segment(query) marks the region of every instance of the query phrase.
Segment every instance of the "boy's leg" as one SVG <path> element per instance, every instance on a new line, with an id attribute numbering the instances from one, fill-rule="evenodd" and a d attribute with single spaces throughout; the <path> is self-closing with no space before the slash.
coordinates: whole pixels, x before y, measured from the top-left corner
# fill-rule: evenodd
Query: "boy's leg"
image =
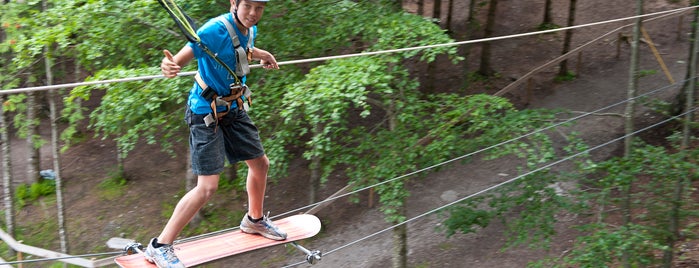
<path id="1" fill-rule="evenodd" d="M 184 227 L 210 198 L 218 187 L 219 175 L 208 175 L 206 176 L 199 176 L 197 186 L 191 190 L 179 201 L 165 227 L 158 238 L 153 238 L 149 243 L 145 251 L 145 257 L 149 262 L 154 263 L 159 267 L 180 268 L 184 268 L 184 265 L 174 253 L 174 248 L 172 244 Z"/>
<path id="2" fill-rule="evenodd" d="M 243 232 L 248 233 L 259 234 L 267 238 L 275 240 L 286 240 L 287 234 L 278 228 L 267 216 L 263 214 L 263 206 L 266 187 L 267 174 L 269 166 L 269 161 L 265 154 L 260 157 L 245 161 L 249 168 L 246 184 L 247 189 L 249 206 L 247 215 L 243 217 L 240 227 Z"/>
<path id="3" fill-rule="evenodd" d="M 167 244 L 172 244 L 175 239 L 183 229 L 192 219 L 196 214 L 206 203 L 217 190 L 219 179 L 219 175 L 200 175 L 198 178 L 197 186 L 191 190 L 179 201 L 174 210 L 172 215 L 169 220 L 164 229 L 158 238 L 158 243 Z"/>
<path id="4" fill-rule="evenodd" d="M 254 159 L 247 160 L 248 170 L 246 185 L 249 205 L 248 210 L 248 215 L 253 218 L 256 219 L 262 218 L 263 214 L 264 198 L 266 189 L 267 175 L 269 167 L 269 161 L 266 155 Z"/>

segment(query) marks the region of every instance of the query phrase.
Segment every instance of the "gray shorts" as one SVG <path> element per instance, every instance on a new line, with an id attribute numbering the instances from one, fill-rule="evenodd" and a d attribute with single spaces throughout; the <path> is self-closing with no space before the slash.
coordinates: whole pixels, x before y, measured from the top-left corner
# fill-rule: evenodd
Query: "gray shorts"
<path id="1" fill-rule="evenodd" d="M 257 128 L 244 110 L 233 109 L 216 123 L 206 127 L 203 119 L 206 115 L 193 114 L 188 106 L 185 115 L 185 120 L 189 126 L 190 130 L 190 147 L 192 167 L 194 175 L 212 175 L 219 174 L 223 171 L 224 165 L 224 156 L 232 163 L 258 158 L 265 154 L 259 135 Z"/>

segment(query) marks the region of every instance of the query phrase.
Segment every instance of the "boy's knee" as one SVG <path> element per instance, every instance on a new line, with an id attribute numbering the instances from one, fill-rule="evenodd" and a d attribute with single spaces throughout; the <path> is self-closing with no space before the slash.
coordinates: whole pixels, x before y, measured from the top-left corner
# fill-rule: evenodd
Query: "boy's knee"
<path id="1" fill-rule="evenodd" d="M 270 164 L 269 160 L 265 154 L 264 156 L 257 158 L 247 162 L 249 168 L 253 171 L 262 171 L 266 173 L 266 172 L 269 168 Z"/>
<path id="2" fill-rule="evenodd" d="M 200 194 L 204 196 L 207 200 L 211 198 L 215 193 L 217 191 L 218 185 L 198 185 L 197 187 Z"/>

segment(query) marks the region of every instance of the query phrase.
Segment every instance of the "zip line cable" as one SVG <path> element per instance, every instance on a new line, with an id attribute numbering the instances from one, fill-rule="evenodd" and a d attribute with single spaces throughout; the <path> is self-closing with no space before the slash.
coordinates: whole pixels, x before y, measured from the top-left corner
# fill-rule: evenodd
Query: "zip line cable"
<path id="1" fill-rule="evenodd" d="M 387 50 L 374 51 L 350 54 L 322 57 L 307 59 L 285 61 L 277 63 L 279 66 L 332 60 L 364 56 L 369 56 L 410 51 L 469 44 L 494 41 L 557 32 L 600 25 L 628 20 L 672 13 L 681 13 L 699 7 L 699 5 L 681 8 L 634 16 L 614 19 L 603 21 L 584 24 L 553 29 L 516 34 L 494 37 L 439 44 L 412 47 Z M 4 90 L 0 90 L 0 94 L 13 94 L 75 87 L 82 86 L 105 84 L 146 80 L 165 78 L 163 74 L 155 75 L 95 81 L 80 82 L 55 85 L 41 86 L 20 88 Z M 191 76 L 197 73 L 191 70 L 190 72 L 181 72 L 177 76 Z M 251 68 L 257 68 L 262 67 L 261 63 L 248 66 Z"/>
<path id="2" fill-rule="evenodd" d="M 691 110 L 630 133 L 595 146 L 586 150 L 563 158 L 513 178 L 486 188 L 457 200 L 433 209 L 411 218 L 403 222 L 386 228 L 326 252 L 322 255 L 327 256 L 343 249 L 359 243 L 400 226 L 411 222 L 472 198 L 506 185 L 535 173 L 562 163 L 579 156 L 606 146 L 618 141 L 664 124 L 681 117 L 698 109 L 696 107 Z M 514 138 L 434 165 L 369 186 L 358 189 L 349 193 L 344 194 L 289 211 L 278 215 L 272 218 L 280 217 L 312 207 L 316 205 L 331 201 L 400 179 L 404 178 L 460 160 L 486 151 L 533 135 L 577 120 L 600 112 L 625 103 L 634 100 L 641 98 L 678 86 L 680 82 L 685 82 L 691 79 L 692 78 L 670 85 L 664 86 L 639 95 L 633 98 L 624 100 L 598 109 L 575 116 L 558 123 L 552 125 Z M 69 257 L 51 258 L 10 262 L 0 264 L 16 264 L 30 262 L 35 262 L 104 255 L 114 255 L 124 253 L 121 251 L 113 252 L 78 255 L 74 255 Z M 177 244 L 182 242 L 239 229 L 235 227 L 218 231 L 182 239 L 176 241 Z M 294 267 L 308 262 L 304 261 L 286 266 L 283 267 Z"/>
<path id="3" fill-rule="evenodd" d="M 410 51 L 491 41 L 528 36 L 593 26 L 637 18 L 652 16 L 673 12 L 682 12 L 699 7 L 692 6 L 677 9 L 635 16 L 573 26 L 541 31 L 464 41 L 424 46 L 342 55 L 280 62 L 279 65 L 284 65 L 304 63 L 363 56 L 367 56 Z M 278 215 L 272 218 L 280 217 L 312 207 L 316 205 L 331 201 L 400 179 L 442 166 L 535 134 L 594 114 L 632 100 L 628 99 L 618 103 L 570 118 L 565 121 L 523 135 L 443 162 L 370 186 L 364 187 L 348 193 L 331 198 Z M 324 255 L 330 254 L 402 225 L 468 199 L 492 190 L 513 182 L 533 173 L 569 160 L 582 154 L 608 145 L 628 136 L 637 134 L 675 119 L 697 109 L 692 110 L 665 120 L 653 125 L 639 130 L 620 138 L 614 139 L 582 152 L 567 157 L 506 181 L 492 186 L 458 200 L 419 215 L 404 222 L 382 230 L 373 234 L 330 251 Z M 90 85 L 137 81 L 164 78 L 164 75 L 146 76 L 85 82 L 46 86 L 20 88 L 7 90 L 0 90 L 0 94 L 9 94 L 67 88 Z M 78 255 L 68 257 L 40 259 L 22 262 L 34 262 L 55 260 L 85 256 L 93 256 L 123 253 L 115 252 Z M 635 97 L 640 98 L 675 85 L 669 85 Z M 197 72 L 182 72 L 177 76 L 186 76 L 193 75 Z M 259 64 L 250 66 L 250 68 L 257 68 L 262 66 Z M 21 262 L 9 262 L 5 264 L 13 264 Z M 238 229 L 236 228 L 226 229 L 228 230 Z"/>
<path id="4" fill-rule="evenodd" d="M 693 78 L 690 78 L 679 82 L 661 87 L 639 95 L 631 99 L 626 99 L 606 106 L 590 112 L 584 112 L 576 116 L 567 119 L 561 122 L 522 135 L 493 145 L 488 146 L 478 150 L 417 170 L 380 182 L 354 190 L 350 192 L 325 199 L 312 204 L 307 205 L 270 217 L 272 219 L 279 218 L 311 208 L 318 205 L 331 202 L 341 198 L 346 197 L 376 187 L 434 169 L 450 164 L 455 162 L 516 141 L 545 131 L 598 113 L 628 102 L 632 100 L 640 99 L 678 86 Z M 176 243 L 181 243 L 232 231 L 240 228 L 237 226 L 199 235 L 176 240 Z"/>
<path id="5" fill-rule="evenodd" d="M 627 99 L 590 112 L 585 112 L 579 115 L 567 119 L 563 121 L 522 135 L 466 154 L 411 172 L 406 174 L 364 187 L 360 188 L 356 190 L 305 206 L 271 217 L 272 218 L 277 218 L 304 210 L 318 205 L 361 192 L 362 191 L 408 177 L 440 167 L 484 152 L 542 132 L 583 118 L 589 116 L 594 115 L 600 112 L 625 103 L 631 100 L 636 100 L 665 90 L 680 85 L 679 83 L 664 86 L 637 96 L 631 99 Z"/>
<path id="6" fill-rule="evenodd" d="M 538 172 L 570 160 L 579 156 L 604 147 L 613 143 L 623 140 L 628 137 L 633 136 L 682 117 L 688 114 L 699 110 L 696 106 L 692 109 L 683 113 L 669 118 L 649 126 L 645 127 L 633 132 L 611 140 L 588 149 L 560 159 L 505 181 L 488 187 L 466 196 L 462 198 L 430 210 L 397 224 L 388 227 L 369 235 L 363 237 L 354 241 L 345 244 L 337 248 L 323 253 L 324 257 L 351 246 L 359 243 L 402 225 L 415 221 L 418 219 L 429 215 L 472 198 L 483 194 L 511 183 Z M 282 267 L 292 267 L 307 263 L 306 261 L 292 264 Z"/>

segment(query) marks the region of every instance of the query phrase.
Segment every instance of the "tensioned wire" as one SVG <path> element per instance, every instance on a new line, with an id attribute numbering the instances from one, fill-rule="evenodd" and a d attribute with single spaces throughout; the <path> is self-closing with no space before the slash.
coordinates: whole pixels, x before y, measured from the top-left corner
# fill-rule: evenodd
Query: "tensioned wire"
<path id="1" fill-rule="evenodd" d="M 469 199 L 493 190 L 521 179 L 527 176 L 562 163 L 579 156 L 606 146 L 630 136 L 632 136 L 676 119 L 699 109 L 695 107 L 691 110 L 660 122 L 598 145 L 586 150 L 560 159 L 533 170 L 497 184 L 491 186 L 457 200 L 433 209 L 411 218 L 403 222 L 383 229 L 372 234 L 368 235 L 329 251 L 323 253 L 324 256 L 331 254 L 381 234 L 394 228 L 414 221 Z M 627 99 L 568 119 L 550 126 L 536 130 L 514 138 L 431 166 L 369 186 L 361 188 L 345 194 L 340 195 L 277 215 L 271 218 L 276 218 L 307 209 L 314 206 L 348 196 L 375 187 L 401 179 L 442 166 L 449 164 L 454 162 L 495 148 L 536 134 L 571 122 L 600 112 L 625 103 L 634 100 L 664 91 L 679 85 L 678 83 L 661 87 L 642 94 L 634 98 Z M 66 257 L 37 259 L 0 263 L 1 264 L 16 264 L 32 262 L 49 261 L 64 259 L 104 255 L 115 255 L 124 252 L 119 250 L 118 252 L 110 252 L 80 255 L 74 255 Z M 175 243 L 180 243 L 231 231 L 239 228 L 235 227 L 196 236 L 189 237 L 175 241 Z M 288 265 L 283 267 L 294 267 L 306 263 L 305 261 Z M 693 78 L 691 78 L 680 82 L 683 83 Z"/>
<path id="2" fill-rule="evenodd" d="M 406 220 L 406 221 L 388 227 L 369 235 L 363 237 L 354 241 L 347 243 L 337 248 L 323 253 L 323 257 L 353 245 L 405 224 L 412 222 L 418 219 L 429 215 L 472 198 L 493 190 L 516 181 L 540 171 L 544 170 L 582 155 L 601 148 L 629 137 L 664 124 L 699 110 L 697 107 L 693 107 L 692 109 L 681 114 L 669 118 L 654 124 L 611 140 L 588 149 L 560 159 L 505 181 L 497 184 L 493 185 L 457 200 L 428 211 Z M 284 266 L 284 268 L 298 266 L 307 262 L 300 262 Z"/>
<path id="3" fill-rule="evenodd" d="M 491 146 L 430 166 L 372 185 L 357 189 L 347 193 L 339 195 L 283 213 L 276 215 L 270 218 L 278 218 L 338 199 L 388 183 L 415 175 L 435 168 L 455 162 L 460 160 L 495 148 L 536 134 L 580 119 L 628 102 L 628 101 L 638 99 L 667 89 L 680 84 L 675 84 L 662 87 L 640 95 L 634 98 L 625 100 L 599 109 L 591 112 L 583 113 L 579 115 L 558 123 Z M 293 64 L 353 57 L 358 56 L 376 55 L 380 54 L 402 52 L 414 50 L 466 44 L 471 43 L 492 41 L 509 38 L 521 37 L 536 34 L 540 34 L 585 27 L 643 17 L 673 13 L 680 13 L 698 7 L 696 6 L 677 9 L 611 20 L 555 29 L 497 37 L 474 40 L 408 48 L 361 53 L 302 60 L 290 61 L 278 64 Z M 216 232 L 179 240 L 185 241 L 215 234 L 219 232 Z M 224 232 L 237 229 L 237 227 L 219 231 Z"/>
<path id="4" fill-rule="evenodd" d="M 699 5 L 675 9 L 615 19 L 553 29 L 516 34 L 494 37 L 463 41 L 413 47 L 366 52 L 351 54 L 331 56 L 279 62 L 278 65 L 286 65 L 324 61 L 363 56 L 369 56 L 410 51 L 469 44 L 494 41 L 499 40 L 522 37 L 557 32 L 600 25 L 628 20 L 672 13 L 681 13 L 699 7 Z M 0 90 L 0 94 L 11 94 L 58 89 L 92 85 L 149 80 L 166 77 L 162 75 L 155 75 L 103 80 L 72 83 L 54 85 L 30 87 L 12 89 L 4 90 Z M 177 76 L 189 76 L 194 75 L 196 71 L 182 72 Z M 260 68 L 261 64 L 250 65 L 250 68 Z"/>
<path id="5" fill-rule="evenodd" d="M 664 86 L 639 95 L 633 98 L 623 100 L 598 109 L 590 112 L 584 112 L 578 115 L 548 126 L 496 144 L 488 146 L 478 150 L 417 170 L 377 183 L 364 187 L 311 204 L 269 217 L 272 219 L 280 218 L 284 216 L 303 211 L 321 204 L 326 203 L 376 187 L 418 174 L 450 164 L 455 162 L 493 149 L 531 136 L 575 121 L 585 117 L 597 114 L 603 111 L 628 102 L 632 100 L 640 99 L 672 88 L 676 86 L 682 86 L 679 84 L 690 80 L 691 78 L 673 84 Z M 175 243 L 179 243 L 194 240 L 236 230 L 240 227 L 235 227 L 224 229 L 204 234 L 176 240 Z"/>
<path id="6" fill-rule="evenodd" d="M 284 65 L 337 59 L 361 56 L 366 56 L 433 48 L 499 40 L 553 32 L 592 26 L 637 18 L 676 12 L 683 12 L 698 6 L 688 7 L 642 15 L 561 28 L 548 30 L 473 40 L 407 48 L 369 52 L 282 62 L 278 65 Z M 328 202 L 393 181 L 404 178 L 454 162 L 462 159 L 535 134 L 582 118 L 624 103 L 633 99 L 628 99 L 621 102 L 590 112 L 579 115 L 562 122 L 523 135 L 476 151 L 441 163 L 437 164 L 373 185 L 358 189 L 354 191 L 299 208 L 273 217 L 276 218 L 306 209 L 322 203 Z M 389 230 L 463 201 L 513 182 L 533 173 L 569 160 L 582 154 L 603 147 L 626 137 L 625 136 L 607 142 L 582 152 L 567 157 L 501 183 L 492 186 L 453 202 L 424 213 L 403 222 L 347 244 L 326 253 L 327 255 L 365 240 Z M 162 75 L 147 76 L 75 83 L 47 86 L 32 87 L 4 90 L 0 90 L 0 94 L 9 94 L 65 88 L 80 86 L 155 79 L 165 77 Z M 695 108 L 689 111 L 627 135 L 634 135 L 672 120 L 698 109 Z M 228 229 L 176 241 L 180 242 L 229 231 L 237 228 Z M 635 97 L 640 98 L 655 93 L 673 86 L 669 85 Z M 47 258 L 28 261 L 9 262 L 6 264 L 55 260 L 62 258 Z M 92 256 L 110 254 L 117 254 L 112 252 L 82 255 L 77 255 L 63 258 L 73 258 L 83 256 Z M 197 72 L 184 72 L 177 76 L 185 76 L 192 75 Z M 255 68 L 262 66 L 258 64 L 249 66 Z M 294 266 L 305 263 L 306 262 L 291 265 Z"/>

